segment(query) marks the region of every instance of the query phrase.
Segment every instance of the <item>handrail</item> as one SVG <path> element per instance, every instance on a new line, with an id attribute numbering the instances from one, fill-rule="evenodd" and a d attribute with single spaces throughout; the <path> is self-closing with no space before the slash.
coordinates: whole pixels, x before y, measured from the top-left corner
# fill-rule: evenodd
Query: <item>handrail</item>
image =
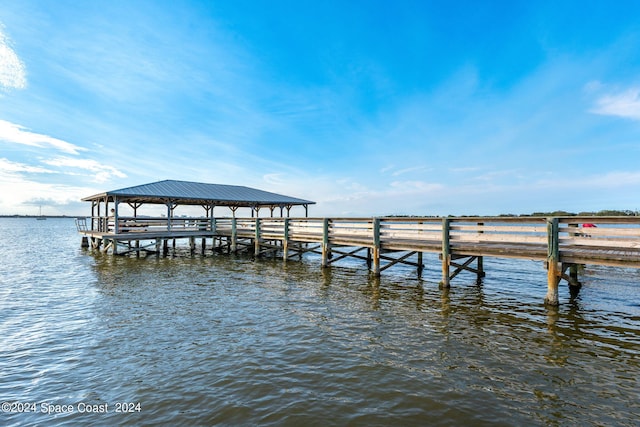
<path id="1" fill-rule="evenodd" d="M 261 239 L 284 239 L 286 234 L 289 241 L 322 241 L 326 238 L 331 244 L 371 246 L 378 241 L 382 249 L 388 247 L 393 248 L 414 243 L 441 245 L 443 241 L 443 219 L 435 217 L 388 217 L 370 218 L 330 218 L 326 230 L 323 225 L 325 218 L 280 218 L 178 217 L 172 218 L 162 217 L 118 217 L 118 233 L 153 231 L 214 231 L 222 235 L 230 235 L 234 229 L 237 237 L 255 238 L 257 226 Z M 539 217 L 447 217 L 449 230 L 447 236 L 451 248 L 476 246 L 480 247 L 514 245 L 522 247 L 547 247 L 549 239 L 547 224 L 549 218 Z M 553 217 L 558 223 L 557 232 L 558 250 L 561 252 L 570 248 L 617 249 L 640 249 L 640 217 Z M 113 232 L 115 223 L 112 217 L 90 217 L 91 231 Z M 584 224 L 596 224 L 596 227 L 585 227 Z"/>

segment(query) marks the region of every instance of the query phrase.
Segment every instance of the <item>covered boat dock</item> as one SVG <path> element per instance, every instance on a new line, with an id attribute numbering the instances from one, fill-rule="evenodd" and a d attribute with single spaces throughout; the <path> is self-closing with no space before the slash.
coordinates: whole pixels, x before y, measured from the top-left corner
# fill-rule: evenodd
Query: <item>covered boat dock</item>
<path id="1" fill-rule="evenodd" d="M 142 250 L 159 252 L 162 245 L 167 252 L 167 241 L 182 238 L 189 238 L 193 249 L 196 238 L 201 238 L 203 250 L 206 244 L 205 239 L 219 237 L 219 230 L 213 208 L 221 207 L 230 209 L 229 225 L 234 229 L 236 214 L 239 209 L 250 209 L 250 217 L 258 218 L 261 210 L 269 210 L 269 216 L 289 217 L 293 207 L 304 208 L 304 216 L 308 217 L 308 207 L 315 202 L 243 186 L 216 184 L 171 180 L 166 180 L 106 192 L 83 198 L 82 201 L 91 202 L 91 217 L 77 220 L 78 231 L 83 235 L 83 246 L 106 251 L 110 249 L 116 254 Z M 231 230 L 229 245 L 236 247 L 238 243 L 235 237 L 236 233 Z M 145 240 L 151 240 L 153 244 L 140 244 Z M 185 213 L 177 214 L 176 209 L 181 209 Z"/>

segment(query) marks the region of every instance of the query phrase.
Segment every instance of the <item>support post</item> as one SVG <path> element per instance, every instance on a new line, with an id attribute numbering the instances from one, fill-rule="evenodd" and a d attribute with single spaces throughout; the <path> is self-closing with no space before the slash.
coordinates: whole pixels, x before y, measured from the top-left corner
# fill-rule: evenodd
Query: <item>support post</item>
<path id="1" fill-rule="evenodd" d="M 379 277 L 381 273 L 380 266 L 380 218 L 376 217 L 377 218 L 373 218 L 373 226 L 372 230 L 373 234 L 372 262 L 371 270 L 375 277 Z"/>
<path id="2" fill-rule="evenodd" d="M 441 252 L 442 259 L 442 279 L 440 283 L 441 286 L 446 288 L 450 287 L 450 263 L 451 259 L 450 246 L 450 219 L 446 217 L 442 219 L 442 254 Z"/>
<path id="3" fill-rule="evenodd" d="M 570 277 L 574 282 L 575 283 L 579 283 L 578 270 L 578 264 L 571 264 L 570 269 Z"/>
<path id="4" fill-rule="evenodd" d="M 256 215 L 255 222 L 255 229 L 254 250 L 254 254 L 257 258 L 260 254 L 260 220 Z"/>
<path id="5" fill-rule="evenodd" d="M 285 218 L 284 221 L 284 234 L 282 243 L 283 245 L 283 260 L 287 262 L 288 256 L 289 234 L 289 218 Z"/>
<path id="6" fill-rule="evenodd" d="M 328 266 L 329 264 L 330 251 L 329 244 L 329 224 L 330 220 L 327 218 L 323 218 L 323 232 L 322 253 L 321 266 L 324 268 Z"/>
<path id="7" fill-rule="evenodd" d="M 232 219 L 231 241 L 231 249 L 230 247 L 231 252 L 236 253 L 237 253 L 237 222 L 234 214 L 234 216 Z"/>
<path id="8" fill-rule="evenodd" d="M 483 266 L 483 256 L 479 255 L 476 259 L 477 269 L 477 283 L 479 284 L 481 283 L 481 279 L 485 277 L 485 274 Z M 482 228 L 484 227 L 484 223 L 480 222 L 479 224 L 478 222 L 479 230 L 479 234 L 483 234 L 484 232 Z"/>
<path id="9" fill-rule="evenodd" d="M 545 298 L 545 304 L 559 306 L 558 293 L 558 287 L 561 277 L 562 272 L 559 263 L 559 242 L 558 238 L 559 222 L 557 217 L 547 219 L 548 249 L 547 268 L 548 278 L 548 287 L 547 294 Z"/>
<path id="10" fill-rule="evenodd" d="M 119 233 L 119 202 L 117 198 L 115 198 L 114 201 L 114 233 L 117 234 Z"/>
<path id="11" fill-rule="evenodd" d="M 422 252 L 418 252 L 417 255 L 417 277 L 420 278 L 422 277 L 422 273 L 424 269 L 423 260 L 423 254 Z"/>

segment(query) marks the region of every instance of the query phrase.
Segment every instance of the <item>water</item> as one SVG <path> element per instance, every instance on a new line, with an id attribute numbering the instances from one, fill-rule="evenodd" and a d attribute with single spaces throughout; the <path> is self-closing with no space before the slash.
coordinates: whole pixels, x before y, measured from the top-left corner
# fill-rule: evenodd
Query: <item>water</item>
<path id="1" fill-rule="evenodd" d="M 136 259 L 82 251 L 72 219 L 0 219 L 0 241 L 3 247 L 0 274 L 0 402 L 12 402 L 0 416 L 1 426 L 50 425 L 367 425 L 437 425 L 634 426 L 640 422 L 640 270 L 589 267 L 580 274 L 585 287 L 575 299 L 562 287 L 558 309 L 545 309 L 546 273 L 539 262 L 485 259 L 486 278 L 480 287 L 472 275 L 459 274 L 449 292 L 438 289 L 440 266 L 435 256 L 425 256 L 428 266 L 421 281 L 411 269 L 394 266 L 375 280 L 360 261 L 343 260 L 330 269 L 321 269 L 318 257 L 288 262 L 222 254 L 190 257 L 184 250 L 175 257 Z"/>

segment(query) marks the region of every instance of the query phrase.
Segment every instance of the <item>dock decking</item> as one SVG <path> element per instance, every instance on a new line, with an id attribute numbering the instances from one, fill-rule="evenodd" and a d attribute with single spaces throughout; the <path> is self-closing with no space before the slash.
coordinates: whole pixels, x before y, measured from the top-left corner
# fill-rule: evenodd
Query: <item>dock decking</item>
<path id="1" fill-rule="evenodd" d="M 450 286 L 450 280 L 463 270 L 474 272 L 479 279 L 484 276 L 483 261 L 484 256 L 535 260 L 542 261 L 547 269 L 548 287 L 545 303 L 558 305 L 558 285 L 561 279 L 567 280 L 572 287 L 579 287 L 577 265 L 586 264 L 640 268 L 640 217 L 447 217 L 443 218 L 423 217 L 345 218 L 222 218 L 208 217 L 186 218 L 165 218 L 118 217 L 117 223 L 105 217 L 90 218 L 90 225 L 80 220 L 78 228 L 88 246 L 117 254 L 143 251 L 166 252 L 168 240 L 188 238 L 194 251 L 196 239 L 202 239 L 201 249 L 204 254 L 207 238 L 213 239 L 212 249 L 224 247 L 233 252 L 249 248 L 256 256 L 275 251 L 281 252 L 284 260 L 292 255 L 310 251 L 321 254 L 323 268 L 344 257 L 353 257 L 365 260 L 373 274 L 378 275 L 384 270 L 399 263 L 415 266 L 419 276 L 423 270 L 422 253 L 439 253 L 442 263 L 442 286 Z M 148 246 L 140 243 L 145 241 L 153 241 Z M 598 227 L 582 227 L 594 223 Z M 126 245 L 122 251 L 119 246 Z"/>

